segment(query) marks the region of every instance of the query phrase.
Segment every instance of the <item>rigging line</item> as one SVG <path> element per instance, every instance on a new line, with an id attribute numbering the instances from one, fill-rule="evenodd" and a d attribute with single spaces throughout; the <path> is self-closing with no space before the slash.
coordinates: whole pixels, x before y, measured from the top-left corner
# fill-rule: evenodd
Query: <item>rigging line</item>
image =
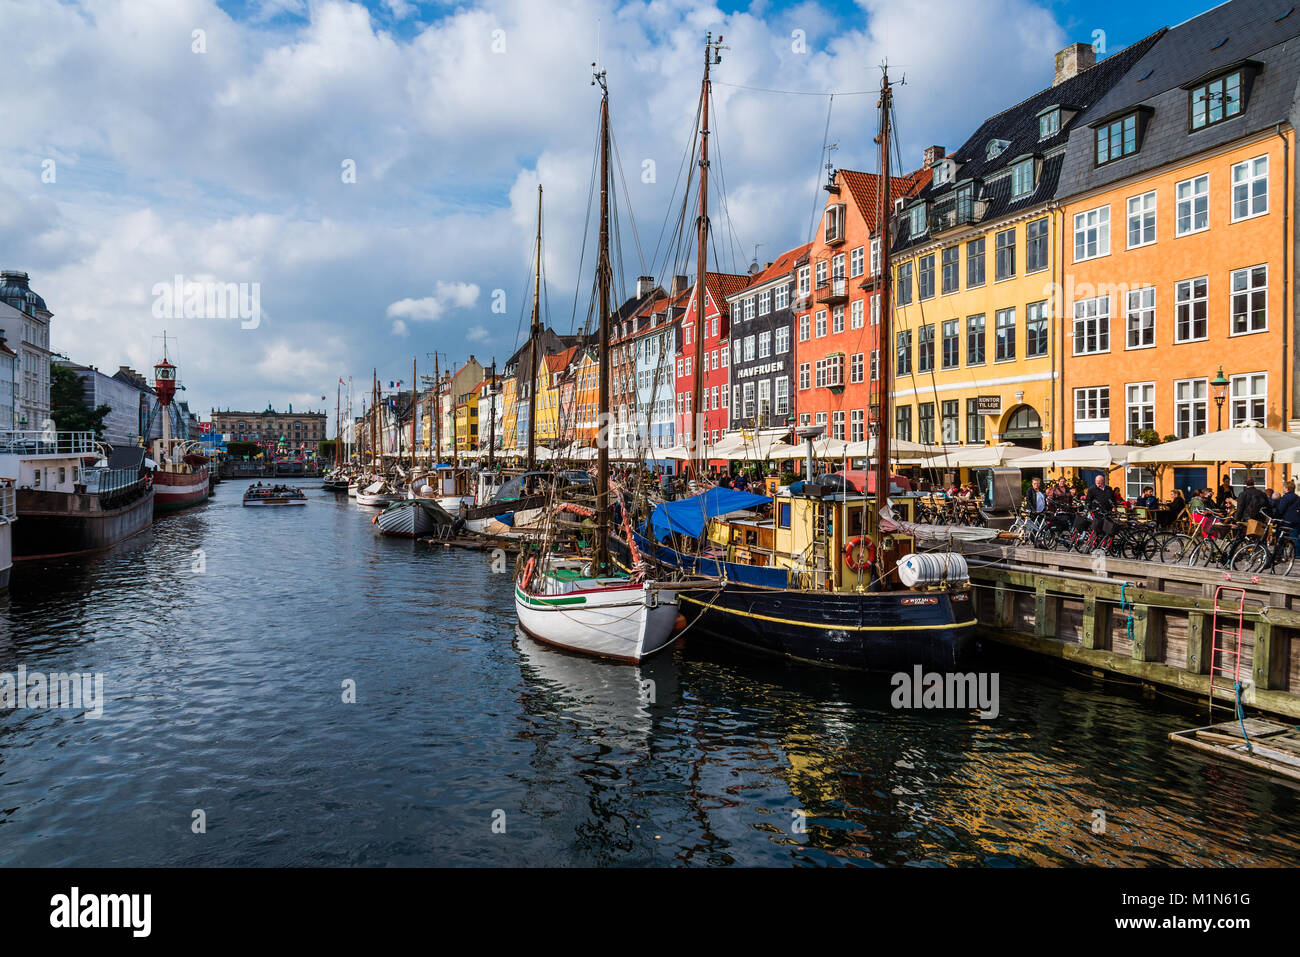
<path id="1" fill-rule="evenodd" d="M 711 80 L 714 85 L 724 86 L 754 92 L 794 95 L 813 96 L 819 97 L 826 96 L 850 96 L 879 94 L 880 90 L 852 91 L 803 91 L 753 87 L 716 80 Z"/>
<path id="2" fill-rule="evenodd" d="M 618 173 L 620 183 L 623 189 L 623 193 L 627 206 L 629 219 L 633 230 L 633 238 L 636 246 L 641 273 L 645 273 L 647 267 L 643 249 L 640 242 L 634 214 L 634 205 L 628 189 L 621 156 L 611 124 L 610 135 L 615 161 L 615 168 Z"/>
<path id="3" fill-rule="evenodd" d="M 725 165 L 721 156 L 720 133 L 720 122 L 715 124 L 713 132 L 716 161 L 720 183 L 721 201 L 721 206 L 727 221 L 728 232 L 732 245 L 732 272 L 739 272 L 736 266 L 738 253 L 743 256 L 744 245 L 740 241 L 735 229 L 735 223 L 730 211 L 725 176 Z M 717 107 L 710 89 L 710 101 L 713 106 L 714 114 L 720 119 L 721 114 Z"/>
<path id="4" fill-rule="evenodd" d="M 576 311 L 580 297 L 581 279 L 590 230 L 593 201 L 596 182 L 600 147 L 600 135 L 597 131 L 593 151 L 592 166 L 589 176 L 589 191 L 585 216 L 583 238 L 580 248 L 580 258 L 576 273 L 570 329 L 576 329 L 577 324 Z"/>
<path id="5" fill-rule="evenodd" d="M 651 260 L 652 268 L 657 261 L 665 230 L 671 221 L 671 215 L 673 208 L 673 200 L 677 194 L 677 188 L 682 182 L 683 177 L 698 148 L 698 138 L 697 134 L 700 120 L 700 105 L 697 101 L 697 112 L 691 134 L 688 139 L 668 203 L 665 210 L 665 215 Z M 691 177 L 687 176 L 686 192 L 689 193 Z M 665 266 L 668 261 L 666 254 L 665 261 Z"/>
<path id="6" fill-rule="evenodd" d="M 818 217 L 821 167 L 826 155 L 826 150 L 834 98 L 832 94 L 828 99 L 828 106 L 821 150 L 819 156 L 817 171 L 814 180 L 814 189 L 813 206 L 808 233 L 807 232 L 809 243 L 815 238 L 816 221 Z"/>

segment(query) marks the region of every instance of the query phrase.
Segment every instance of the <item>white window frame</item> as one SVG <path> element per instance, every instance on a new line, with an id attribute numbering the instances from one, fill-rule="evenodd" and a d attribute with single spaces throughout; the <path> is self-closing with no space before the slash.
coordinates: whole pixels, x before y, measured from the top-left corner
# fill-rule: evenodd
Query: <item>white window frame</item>
<path id="1" fill-rule="evenodd" d="M 1209 378 L 1196 378 L 1175 380 L 1173 385 L 1174 413 L 1174 433 L 1179 439 L 1192 437 L 1208 433 Z M 1202 421 L 1202 427 L 1200 431 L 1195 430 L 1198 410 Z M 1180 427 L 1184 411 L 1189 427 L 1185 430 Z M 1189 394 L 1179 395 L 1185 386 Z"/>
<path id="2" fill-rule="evenodd" d="M 1261 426 L 1267 424 L 1268 404 L 1268 372 L 1256 372 L 1231 376 L 1229 382 L 1228 402 L 1230 411 L 1229 426 L 1235 426 L 1246 421 L 1257 421 Z M 1264 414 L 1258 418 L 1252 417 L 1248 420 L 1244 416 L 1238 416 L 1238 401 L 1250 403 L 1261 402 Z M 1239 394 L 1239 385 L 1248 386 L 1251 391 Z M 1254 391 L 1257 382 L 1263 382 L 1263 392 Z"/>
<path id="3" fill-rule="evenodd" d="M 1156 406 L 1155 391 L 1155 381 L 1125 383 L 1125 435 L 1128 440 L 1133 439 L 1136 428 L 1155 430 L 1155 410 Z M 1135 427 L 1133 421 L 1134 410 L 1138 410 L 1143 420 Z M 1135 390 L 1137 398 L 1135 402 Z"/>
<path id="4" fill-rule="evenodd" d="M 774 345 L 774 353 L 779 355 L 789 352 L 790 348 L 790 330 L 788 326 L 780 326 L 775 330 Z"/>
<path id="5" fill-rule="evenodd" d="M 1074 219 L 1074 262 L 1081 262 L 1106 256 L 1110 254 L 1109 229 L 1109 216 L 1110 208 L 1109 204 L 1075 214 Z M 1096 248 L 1091 254 L 1086 253 L 1090 244 Z M 1089 241 L 1089 232 L 1094 234 Z M 1080 256 L 1081 247 L 1085 254 Z"/>
<path id="6" fill-rule="evenodd" d="M 1109 296 L 1100 296 L 1093 298 L 1076 300 L 1074 305 L 1073 342 L 1073 355 L 1078 356 L 1110 353 L 1110 321 Z M 1091 337 L 1097 344 L 1098 348 L 1081 348 L 1081 343 L 1087 343 L 1089 339 L 1088 324 L 1094 325 Z M 1105 348 L 1099 348 L 1103 336 L 1106 343 Z"/>
<path id="7" fill-rule="evenodd" d="M 863 274 L 865 267 L 865 246 L 858 246 L 850 251 L 850 278 L 855 278 Z"/>
<path id="8" fill-rule="evenodd" d="M 758 359 L 765 359 L 771 356 L 771 331 L 761 331 L 758 336 Z"/>
<path id="9" fill-rule="evenodd" d="M 850 328 L 855 330 L 863 328 L 864 322 L 864 308 L 863 299 L 852 300 L 850 307 Z"/>
<path id="10" fill-rule="evenodd" d="M 1201 276 L 1175 282 L 1175 316 L 1174 343 L 1178 344 L 1202 341 L 1208 339 L 1209 318 L 1208 313 L 1208 294 L 1209 276 Z M 1197 303 L 1202 307 L 1205 335 L 1180 338 L 1181 312 L 1186 309 L 1188 315 L 1187 327 L 1194 329 L 1196 322 L 1195 314 Z M 1203 293 L 1198 296 L 1196 290 L 1196 283 L 1204 283 Z"/>
<path id="11" fill-rule="evenodd" d="M 1153 190 L 1127 199 L 1126 240 L 1128 249 L 1133 249 L 1153 244 L 1157 241 L 1157 192 Z M 1134 222 L 1137 218 L 1139 241 L 1133 242 Z M 1149 238 L 1145 237 L 1149 229 Z"/>
<path id="12" fill-rule="evenodd" d="M 808 341 L 810 337 L 810 316 L 806 314 L 799 317 L 799 334 L 798 338 L 800 342 Z"/>
<path id="13" fill-rule="evenodd" d="M 762 316 L 768 315 L 771 311 L 771 306 L 772 290 L 763 290 L 758 294 L 757 315 Z"/>
<path id="14" fill-rule="evenodd" d="M 1269 210 L 1268 165 L 1269 156 L 1266 154 L 1232 165 L 1230 176 L 1230 201 L 1231 217 L 1230 221 L 1234 223 L 1266 215 Z M 1252 187 L 1261 180 L 1263 184 L 1262 208 L 1255 210 L 1256 201 L 1259 197 Z M 1239 191 L 1244 187 L 1244 197 L 1248 212 L 1238 215 Z M 1245 175 L 1239 183 L 1238 177 L 1239 171 L 1243 171 Z M 1262 165 L 1262 171 L 1257 171 L 1256 167 Z"/>
<path id="15" fill-rule="evenodd" d="M 1125 350 L 1136 350 L 1154 348 L 1156 344 L 1156 288 L 1151 285 L 1125 291 Z M 1140 320 L 1144 316 L 1149 317 L 1149 323 L 1145 324 L 1145 330 L 1149 335 L 1151 341 L 1134 344 L 1133 339 L 1135 318 Z M 1138 332 L 1143 331 L 1144 326 L 1138 326 Z"/>
<path id="16" fill-rule="evenodd" d="M 1074 410 L 1074 431 L 1082 433 L 1109 432 L 1110 418 L 1109 386 L 1092 386 L 1073 388 Z M 1106 407 L 1105 414 L 1100 411 L 1103 399 Z M 1081 415 L 1081 409 L 1085 414 Z"/>
<path id="17" fill-rule="evenodd" d="M 1208 230 L 1210 226 L 1210 206 L 1209 173 L 1204 173 L 1179 182 L 1175 186 L 1175 237 L 1179 238 Z M 1186 204 L 1189 210 L 1189 227 L 1184 230 L 1182 210 Z M 1204 226 L 1195 227 L 1196 217 L 1199 211 L 1204 215 Z M 1183 189 L 1186 185 L 1189 189 L 1187 196 L 1183 197 Z M 1203 186 L 1203 190 L 1198 189 L 1198 185 Z"/>
<path id="18" fill-rule="evenodd" d="M 1269 330 L 1269 268 L 1267 263 L 1231 270 L 1229 283 L 1230 297 L 1229 320 L 1230 324 L 1230 337 L 1258 334 Z M 1263 295 L 1263 326 L 1237 331 L 1236 326 L 1238 298 L 1245 298 L 1247 302 L 1246 317 L 1252 322 L 1253 310 L 1249 308 L 1250 300 L 1256 295 Z M 1262 285 L 1255 285 L 1255 272 L 1262 269 L 1263 279 Z M 1244 277 L 1247 284 L 1241 291 L 1237 288 L 1239 277 Z"/>

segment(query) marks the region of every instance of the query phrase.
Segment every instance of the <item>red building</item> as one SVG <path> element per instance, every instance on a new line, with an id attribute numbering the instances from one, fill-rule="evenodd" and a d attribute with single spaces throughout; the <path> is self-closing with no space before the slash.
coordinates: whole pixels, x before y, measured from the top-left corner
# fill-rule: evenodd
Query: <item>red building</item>
<path id="1" fill-rule="evenodd" d="M 827 436 L 854 441 L 866 439 L 878 400 L 880 358 L 878 289 L 880 254 L 877 223 L 880 182 L 878 175 L 840 169 L 826 186 L 828 198 L 816 239 L 808 250 L 807 262 L 796 267 L 793 308 L 795 332 L 795 408 L 798 425 L 824 425 Z M 930 169 L 922 169 L 891 180 L 891 212 L 896 199 L 912 195 L 929 183 Z"/>
<path id="2" fill-rule="evenodd" d="M 705 284 L 706 299 L 703 329 L 704 344 L 702 382 L 703 395 L 699 407 L 705 413 L 703 440 L 710 444 L 716 443 L 729 426 L 730 387 L 729 382 L 730 349 L 729 310 L 726 299 L 749 285 L 751 277 L 746 274 L 706 273 Z M 696 340 L 696 289 L 692 286 L 691 296 L 680 326 L 682 332 L 676 358 L 676 433 L 681 444 L 687 444 L 693 437 L 693 413 L 696 407 L 694 395 L 694 367 L 698 346 Z"/>

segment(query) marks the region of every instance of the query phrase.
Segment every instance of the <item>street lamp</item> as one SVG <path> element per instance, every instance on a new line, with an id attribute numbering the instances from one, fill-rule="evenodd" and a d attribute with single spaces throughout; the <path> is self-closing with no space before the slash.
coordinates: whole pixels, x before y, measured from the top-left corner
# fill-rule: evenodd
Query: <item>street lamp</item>
<path id="1" fill-rule="evenodd" d="M 1216 431 L 1222 431 L 1222 410 L 1226 397 L 1227 389 L 1229 382 L 1224 376 L 1221 364 L 1215 378 L 1209 382 L 1214 391 L 1214 398 L 1217 409 Z M 1216 463 L 1216 490 L 1221 478 L 1221 463 Z"/>

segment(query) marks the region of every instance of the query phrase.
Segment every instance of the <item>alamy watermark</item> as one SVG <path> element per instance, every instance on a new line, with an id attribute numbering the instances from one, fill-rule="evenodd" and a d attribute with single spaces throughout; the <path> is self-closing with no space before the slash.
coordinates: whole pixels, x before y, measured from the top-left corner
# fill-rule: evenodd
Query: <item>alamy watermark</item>
<path id="1" fill-rule="evenodd" d="M 177 273 L 172 281 L 155 283 L 151 291 L 154 298 L 152 313 L 156 319 L 239 319 L 242 329 L 255 329 L 261 324 L 260 296 L 260 282 L 243 282 L 187 281 L 183 275 Z"/>
<path id="2" fill-rule="evenodd" d="M 958 710 L 977 709 L 981 720 L 995 719 L 999 713 L 999 673 L 923 672 L 921 665 L 915 665 L 911 674 L 904 672 L 895 673 L 890 680 L 894 690 L 891 696 L 891 705 L 897 709 L 954 709 Z"/>
<path id="3" fill-rule="evenodd" d="M 37 709 L 70 709 L 83 710 L 86 717 L 98 718 L 103 716 L 103 673 L 62 672 L 49 674 L 27 670 L 25 666 L 19 665 L 15 673 L 0 672 L 0 710 Z"/>

